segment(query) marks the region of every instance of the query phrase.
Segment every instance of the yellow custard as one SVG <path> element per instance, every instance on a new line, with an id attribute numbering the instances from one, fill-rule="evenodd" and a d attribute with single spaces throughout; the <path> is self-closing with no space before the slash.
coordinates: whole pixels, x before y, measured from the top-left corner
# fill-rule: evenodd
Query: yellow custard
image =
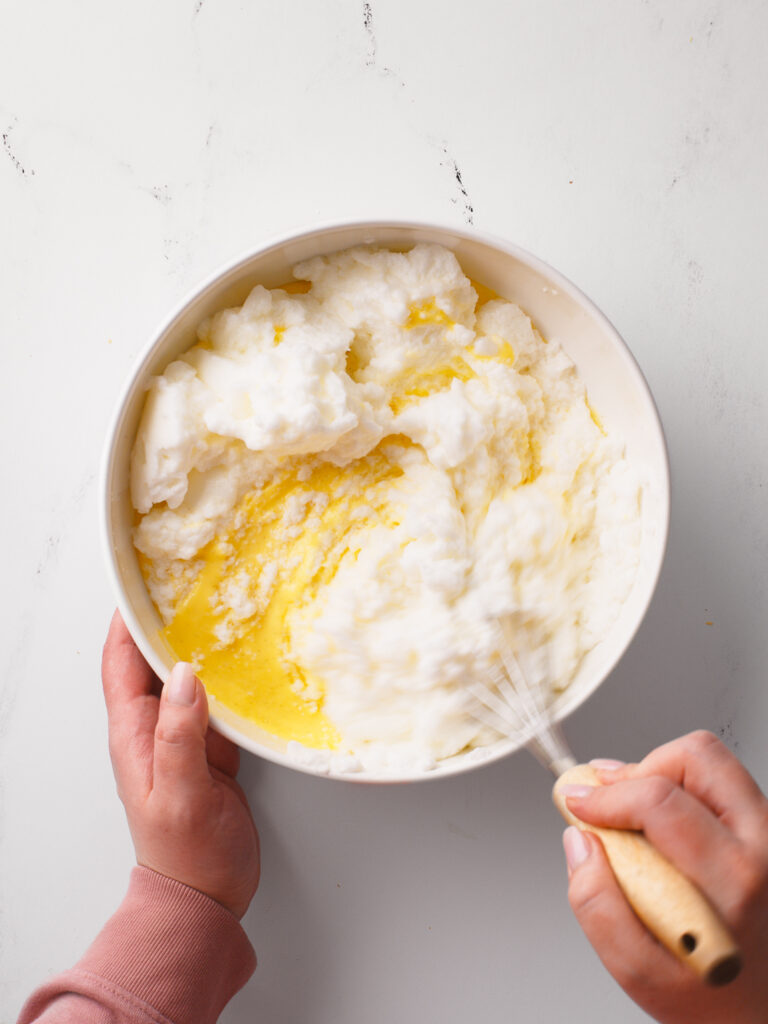
<path id="1" fill-rule="evenodd" d="M 402 471 L 378 449 L 355 463 L 353 472 L 322 464 L 300 480 L 298 467 L 281 474 L 261 490 L 247 494 L 235 511 L 232 527 L 200 552 L 203 568 L 190 592 L 178 606 L 163 636 L 180 659 L 193 662 L 208 690 L 226 705 L 271 733 L 316 748 L 335 748 L 338 734 L 322 713 L 322 681 L 306 678 L 300 667 L 285 657 L 291 643 L 285 615 L 289 608 L 308 599 L 334 575 L 340 558 L 349 552 L 347 535 L 354 509 L 364 504 L 370 512 L 354 520 L 356 531 L 366 526 L 372 517 L 384 522 L 390 514 L 386 485 Z M 234 575 L 241 578 L 241 585 L 254 600 L 255 610 L 233 630 L 227 629 L 227 583 Z M 287 531 L 279 514 L 288 499 L 304 495 L 308 506 L 318 506 L 315 515 Z M 258 600 L 259 582 L 269 564 L 278 567 L 272 588 Z"/>

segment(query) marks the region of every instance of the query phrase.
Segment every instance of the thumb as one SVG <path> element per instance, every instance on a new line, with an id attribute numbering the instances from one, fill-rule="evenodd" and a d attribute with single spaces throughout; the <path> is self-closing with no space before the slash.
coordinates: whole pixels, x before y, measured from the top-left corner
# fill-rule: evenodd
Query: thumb
<path id="1" fill-rule="evenodd" d="M 153 789 L 172 787 L 176 794 L 195 791 L 200 785 L 211 781 L 207 760 L 205 739 L 208 720 L 208 711 L 205 690 L 195 675 L 191 665 L 180 661 L 173 668 L 162 691 L 158 719 L 154 736 L 154 756 Z"/>

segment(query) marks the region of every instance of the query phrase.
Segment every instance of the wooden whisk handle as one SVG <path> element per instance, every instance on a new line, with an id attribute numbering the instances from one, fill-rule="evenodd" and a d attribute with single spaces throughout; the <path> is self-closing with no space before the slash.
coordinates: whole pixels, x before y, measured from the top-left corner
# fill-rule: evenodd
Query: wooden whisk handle
<path id="1" fill-rule="evenodd" d="M 617 881 L 635 912 L 654 936 L 682 962 L 688 965 L 711 984 L 721 985 L 733 980 L 740 971 L 741 959 L 737 945 L 726 927 L 697 887 L 676 868 L 646 840 L 642 833 L 594 826 L 581 821 L 570 812 L 558 788 L 566 784 L 584 784 L 598 787 L 601 783 L 595 771 L 590 765 L 577 765 L 563 773 L 554 785 L 553 800 L 567 822 L 600 838 Z"/>

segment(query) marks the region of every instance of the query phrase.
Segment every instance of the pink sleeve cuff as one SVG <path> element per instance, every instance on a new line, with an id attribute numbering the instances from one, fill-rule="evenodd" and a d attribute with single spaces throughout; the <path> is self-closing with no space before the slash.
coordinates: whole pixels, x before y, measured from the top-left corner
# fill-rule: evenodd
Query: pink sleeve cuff
<path id="1" fill-rule="evenodd" d="M 106 1003 L 114 1000 L 117 1016 L 97 1019 L 171 1021 L 175 1024 L 214 1024 L 228 1001 L 248 981 L 256 966 L 255 954 L 241 925 L 227 909 L 197 890 L 145 868 L 139 867 L 132 870 L 128 891 L 120 906 L 74 969 L 54 979 L 32 997 L 22 1013 L 21 1021 L 34 1020 L 59 994 L 80 992 L 94 999 L 94 986 Z M 133 1006 L 135 1016 L 124 1014 L 129 1004 Z"/>

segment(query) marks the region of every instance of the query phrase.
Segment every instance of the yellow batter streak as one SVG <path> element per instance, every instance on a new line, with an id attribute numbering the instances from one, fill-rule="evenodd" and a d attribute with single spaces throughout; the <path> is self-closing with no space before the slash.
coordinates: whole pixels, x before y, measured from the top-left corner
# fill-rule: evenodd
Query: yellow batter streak
<path id="1" fill-rule="evenodd" d="M 286 613 L 297 604 L 312 599 L 318 588 L 333 578 L 343 557 L 356 557 L 355 543 L 368 522 L 393 522 L 397 512 L 391 505 L 391 481 L 403 472 L 386 454 L 387 446 L 411 444 L 405 437 L 388 437 L 370 454 L 344 468 L 292 459 L 290 469 L 279 474 L 261 490 L 248 493 L 234 512 L 229 530 L 213 539 L 199 554 L 204 567 L 162 634 L 178 658 L 193 663 L 207 690 L 235 712 L 273 734 L 318 749 L 335 749 L 341 738 L 323 712 L 323 693 L 320 680 L 306 678 L 298 666 L 285 656 L 291 645 Z M 474 372 L 459 356 L 447 363 L 408 377 L 389 403 L 396 413 L 414 399 L 449 387 L 453 378 L 468 380 Z M 243 579 L 257 606 L 252 615 L 232 626 L 228 623 L 226 589 L 233 576 Z M 434 300 L 412 309 L 405 326 L 415 327 L 430 323 L 450 326 L 453 322 Z M 288 497 L 304 494 L 311 513 L 287 532 L 281 514 Z M 279 566 L 272 588 L 259 599 L 259 581 L 270 562 Z M 472 282 L 480 297 L 479 305 L 498 296 L 489 289 Z M 506 341 L 496 358 L 514 362 L 514 353 Z M 302 283 L 288 285 L 285 290 L 301 292 L 309 287 Z M 365 518 L 355 517 L 355 509 L 367 508 Z M 280 344 L 281 330 L 276 330 L 275 344 Z"/>

